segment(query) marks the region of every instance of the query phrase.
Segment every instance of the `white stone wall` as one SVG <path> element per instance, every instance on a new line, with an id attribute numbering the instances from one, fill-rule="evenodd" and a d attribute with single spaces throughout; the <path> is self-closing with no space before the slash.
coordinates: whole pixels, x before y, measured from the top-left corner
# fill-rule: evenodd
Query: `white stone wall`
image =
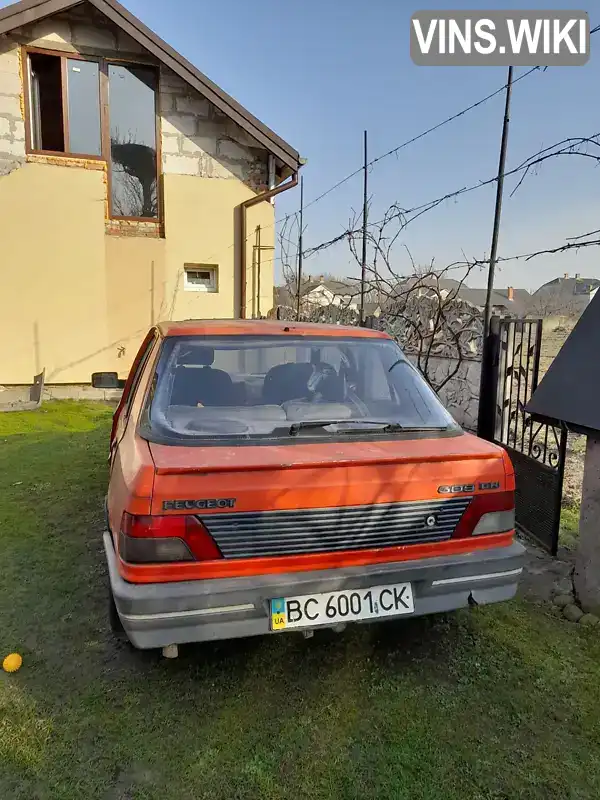
<path id="1" fill-rule="evenodd" d="M 436 385 L 440 385 L 449 377 L 445 385 L 441 387 L 438 394 L 444 405 L 458 423 L 464 428 L 474 432 L 477 428 L 478 409 L 481 369 L 481 359 L 463 359 L 456 373 L 457 360 L 445 357 L 431 357 L 428 370 L 431 381 Z M 417 366 L 417 357 L 407 353 L 408 358 Z"/>
<path id="2" fill-rule="evenodd" d="M 162 167 L 165 173 L 220 179 L 235 179 L 243 181 L 257 191 L 266 188 L 268 177 L 268 154 L 237 125 L 219 111 L 207 100 L 167 68 L 161 66 L 158 105 L 161 122 Z M 19 43 L 57 50 L 92 55 L 137 57 L 149 63 L 157 63 L 156 59 L 120 30 L 92 6 L 83 4 L 68 11 L 12 31 L 9 37 L 0 38 L 0 176 L 17 167 L 25 160 L 25 134 L 22 103 L 22 81 L 20 66 Z"/>
<path id="3" fill-rule="evenodd" d="M 160 78 L 160 100 L 163 172 L 167 173 L 223 179 L 235 178 L 246 182 L 257 190 L 265 189 L 268 178 L 267 155 L 241 128 L 218 111 L 215 107 L 168 68 L 162 67 Z"/>
<path id="4" fill-rule="evenodd" d="M 25 132 L 21 102 L 21 82 L 19 52 L 13 41 L 4 41 L 0 38 L 0 176 L 7 174 L 22 164 L 25 158 Z"/>

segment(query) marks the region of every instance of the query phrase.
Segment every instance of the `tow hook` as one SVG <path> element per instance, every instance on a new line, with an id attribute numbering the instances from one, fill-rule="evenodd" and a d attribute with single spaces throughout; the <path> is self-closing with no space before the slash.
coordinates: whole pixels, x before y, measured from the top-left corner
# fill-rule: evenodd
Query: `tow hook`
<path id="1" fill-rule="evenodd" d="M 310 629 L 312 630 L 302 630 L 303 636 L 306 639 L 312 638 L 314 635 L 314 630 Z"/>
<path id="2" fill-rule="evenodd" d="M 331 630 L 332 630 L 337 633 L 341 633 L 346 629 L 347 625 L 347 623 L 338 623 L 338 624 L 331 626 Z"/>

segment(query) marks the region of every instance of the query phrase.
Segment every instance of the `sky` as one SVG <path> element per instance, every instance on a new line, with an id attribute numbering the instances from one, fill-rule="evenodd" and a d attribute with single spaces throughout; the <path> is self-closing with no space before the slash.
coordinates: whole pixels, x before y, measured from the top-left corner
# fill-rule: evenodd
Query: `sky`
<path id="1" fill-rule="evenodd" d="M 125 0 L 126 7 L 307 158 L 302 170 L 306 204 L 362 165 L 363 131 L 368 130 L 370 158 L 374 158 L 503 86 L 507 77 L 505 67 L 425 67 L 413 65 L 409 52 L 409 16 L 417 9 L 452 9 L 447 0 L 413 3 L 402 0 L 304 0 L 303 4 L 280 0 L 169 0 Z M 373 167 L 369 174 L 370 219 L 379 219 L 391 203 L 410 208 L 491 177 L 497 173 L 504 98 L 499 96 Z M 503 257 L 559 246 L 570 237 L 600 228 L 600 174 L 593 160 L 572 156 L 549 160 L 510 197 L 518 178 L 507 178 L 498 256 Z M 594 48 L 600 49 L 600 33 L 592 39 L 592 57 L 584 67 L 551 68 L 534 72 L 514 86 L 507 160 L 508 170 L 539 150 L 565 138 L 600 134 L 600 60 Z M 441 266 L 465 258 L 483 258 L 489 253 L 495 197 L 494 184 L 444 203 L 407 227 L 394 250 L 394 268 L 402 275 L 408 268 L 409 253 L 415 263 Z M 600 278 L 600 251 L 591 249 L 501 264 L 495 285 L 532 289 L 564 273 Z M 305 250 L 341 234 L 362 204 L 362 176 L 358 175 L 305 211 Z M 600 22 L 600 4 L 585 0 L 540 0 L 489 2 L 462 0 L 458 7 L 473 10 L 575 8 L 589 11 L 592 27 Z M 344 241 L 305 260 L 305 273 L 357 277 L 359 270 Z M 298 189 L 283 194 L 276 203 L 277 220 L 298 210 Z M 486 274 L 483 269 L 469 276 L 471 286 L 485 286 Z M 518 78 L 527 68 L 514 68 Z"/>

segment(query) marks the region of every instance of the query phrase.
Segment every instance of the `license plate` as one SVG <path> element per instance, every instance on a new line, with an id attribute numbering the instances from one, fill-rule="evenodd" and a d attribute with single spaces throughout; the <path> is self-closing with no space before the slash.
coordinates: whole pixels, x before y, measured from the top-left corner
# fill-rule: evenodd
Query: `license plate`
<path id="1" fill-rule="evenodd" d="M 330 592 L 284 598 L 275 598 L 270 601 L 270 614 L 271 630 L 275 631 L 335 624 L 343 622 L 409 614 L 414 613 L 414 604 L 411 583 L 403 583 L 361 589 Z"/>

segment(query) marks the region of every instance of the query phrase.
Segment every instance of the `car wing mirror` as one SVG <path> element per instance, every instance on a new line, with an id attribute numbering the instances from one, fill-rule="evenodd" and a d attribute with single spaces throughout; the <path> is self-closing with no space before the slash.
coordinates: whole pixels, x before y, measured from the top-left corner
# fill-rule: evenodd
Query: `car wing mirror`
<path id="1" fill-rule="evenodd" d="M 105 389 L 120 389 L 124 388 L 126 381 L 118 378 L 118 372 L 97 372 L 92 374 L 91 379 L 92 388 Z"/>

